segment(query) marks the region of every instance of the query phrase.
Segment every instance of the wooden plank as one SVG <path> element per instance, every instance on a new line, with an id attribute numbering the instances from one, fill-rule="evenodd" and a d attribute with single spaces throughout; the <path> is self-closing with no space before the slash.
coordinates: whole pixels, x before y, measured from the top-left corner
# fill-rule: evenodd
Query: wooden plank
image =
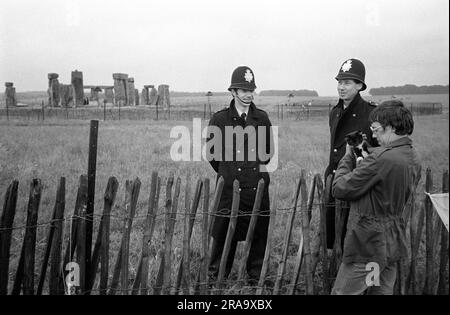
<path id="1" fill-rule="evenodd" d="M 262 197 L 264 192 L 264 188 L 265 184 L 263 179 L 260 179 L 258 183 L 257 188 L 256 194 L 249 225 L 247 232 L 242 256 L 238 271 L 238 289 L 243 281 L 245 276 L 247 263 L 253 239 L 255 229 L 258 218 L 260 214 L 260 209 Z"/>
<path id="2" fill-rule="evenodd" d="M 268 268 L 270 255 L 271 245 L 272 240 L 274 236 L 274 231 L 278 202 L 279 182 L 275 187 L 275 191 L 273 196 L 270 214 L 270 218 L 268 230 L 268 236 L 265 250 L 265 254 L 263 260 L 260 277 L 258 284 L 258 289 L 257 287 L 256 295 L 261 295 L 263 290 L 264 283 Z"/>
<path id="3" fill-rule="evenodd" d="M 218 177 L 220 178 L 216 181 L 216 185 L 214 194 L 213 199 L 211 203 L 210 208 L 208 215 L 209 216 L 207 232 L 207 255 L 204 270 L 206 276 L 206 280 L 205 284 L 203 288 L 205 290 L 201 293 L 206 295 L 209 285 L 208 267 L 209 268 L 212 247 L 211 237 L 212 233 L 212 228 L 214 223 L 214 219 L 217 212 L 224 184 L 224 180 L 223 177 Z"/>
<path id="4" fill-rule="evenodd" d="M 204 189 L 203 190 L 203 199 L 202 210 L 203 208 L 202 217 L 202 225 L 201 232 L 202 236 L 201 257 L 201 262 L 199 270 L 199 280 L 200 294 L 204 295 L 207 291 L 207 286 L 205 285 L 207 281 L 208 275 L 208 241 L 209 237 L 208 232 L 208 224 L 209 220 L 208 215 L 209 204 L 210 184 L 209 178 L 205 178 L 203 185 Z"/>
<path id="5" fill-rule="evenodd" d="M 178 177 L 176 181 L 175 188 L 172 205 L 165 210 L 167 210 L 166 215 L 167 223 L 165 232 L 164 253 L 164 266 L 163 289 L 163 294 L 169 294 L 171 287 L 171 281 L 172 259 L 172 246 L 174 230 L 178 205 L 178 200 L 180 192 L 181 183 L 181 179 Z"/>
<path id="6" fill-rule="evenodd" d="M 309 221 L 311 240 L 311 267 L 310 267 L 313 278 L 320 258 L 321 237 L 320 214 L 320 203 L 321 203 L 318 190 L 318 180 L 320 180 L 320 175 L 316 174 L 313 179 L 313 183 L 312 184 L 314 188 L 311 187 L 308 199 L 308 204 L 307 209 L 309 216 Z M 317 189 L 318 202 L 319 206 L 317 208 L 318 214 L 315 215 L 319 217 L 319 225 L 311 224 L 311 222 L 313 215 L 313 207 L 315 199 L 314 198 L 314 193 Z"/>
<path id="7" fill-rule="evenodd" d="M 16 211 L 17 199 L 18 186 L 19 182 L 17 180 L 13 180 L 9 186 L 5 195 L 2 215 L 0 219 L 0 295 L 6 295 L 8 291 L 9 273 L 9 267 L 10 251 L 12 235 L 12 229 L 15 215 Z"/>
<path id="8" fill-rule="evenodd" d="M 52 245 L 54 237 L 53 236 L 55 231 L 56 225 L 56 217 L 57 211 L 60 211 L 60 204 L 61 200 L 58 198 L 61 193 L 61 185 L 64 185 L 64 190 L 63 194 L 65 194 L 65 178 L 61 178 L 60 181 L 58 188 L 57 186 L 57 191 L 54 208 L 48 234 L 46 242 L 46 248 L 44 254 L 43 261 L 41 265 L 41 272 L 38 284 L 36 295 L 41 295 L 43 288 L 45 280 L 48 263 L 50 256 L 50 252 L 52 248 Z M 62 200 L 64 208 L 65 200 Z M 50 294 L 56 294 L 55 292 Z"/>
<path id="9" fill-rule="evenodd" d="M 80 279 L 78 294 L 86 294 L 86 284 L 84 275 L 85 273 L 85 268 L 86 258 L 85 260 L 86 252 L 86 247 L 85 249 L 86 244 L 85 240 L 86 232 L 86 219 L 87 221 L 86 212 L 87 199 L 85 204 L 83 203 L 80 213 L 78 223 L 77 239 L 76 252 L 78 267 L 79 265 L 80 276 L 79 281 Z"/>
<path id="10" fill-rule="evenodd" d="M 310 225 L 309 227 L 310 218 L 307 209 L 307 191 L 305 175 L 305 171 L 303 169 L 301 179 L 303 182 L 301 186 L 301 204 L 302 224 L 303 246 L 303 256 L 305 272 L 306 286 L 306 294 L 310 295 L 314 295 L 313 279 L 313 275 L 311 269 L 311 259 L 310 236 Z M 292 283 L 291 281 L 293 291 L 290 293 L 294 294 L 294 291 L 298 277 L 299 273 L 300 273 L 301 263 L 299 263 L 297 273 L 297 277 Z M 301 262 L 302 256 L 296 258 Z"/>
<path id="11" fill-rule="evenodd" d="M 64 223 L 65 199 L 65 179 L 63 176 L 60 180 L 60 183 L 57 192 L 54 215 L 54 230 L 53 239 L 51 247 L 50 258 L 49 290 L 50 295 L 64 295 L 64 287 L 62 275 L 61 270 L 61 259 L 62 247 Z"/>
<path id="12" fill-rule="evenodd" d="M 86 213 L 87 217 L 86 224 L 86 236 L 85 240 L 86 244 L 86 252 L 85 273 L 83 274 L 85 278 L 86 289 L 89 291 L 92 285 L 90 284 L 91 278 L 91 264 L 92 246 L 93 224 L 94 205 L 95 199 L 95 187 L 96 167 L 97 153 L 98 131 L 98 120 L 91 120 L 90 123 L 89 148 L 88 159 L 88 189 L 87 204 Z"/>
<path id="13" fill-rule="evenodd" d="M 287 259 L 289 243 L 290 243 L 292 230 L 296 212 L 297 208 L 298 199 L 300 192 L 302 182 L 303 181 L 299 180 L 296 188 L 294 191 L 293 204 L 293 208 L 288 220 L 285 232 L 282 255 L 281 259 L 278 266 L 277 277 L 275 282 L 273 294 L 275 295 L 279 294 L 283 277 L 285 271 Z"/>
<path id="14" fill-rule="evenodd" d="M 175 294 L 178 294 L 178 290 L 182 282 L 184 282 L 184 286 L 185 294 L 189 294 L 190 283 L 190 275 L 188 278 L 184 278 L 185 274 L 185 271 L 190 270 L 189 261 L 185 262 L 184 259 L 185 255 L 187 255 L 190 250 L 190 242 L 193 230 L 193 228 L 197 211 L 200 201 L 203 183 L 200 178 L 197 181 L 193 200 L 191 205 L 189 205 L 189 201 L 185 206 L 188 210 L 187 235 L 186 234 L 187 239 L 182 241 L 187 241 L 186 246 L 183 242 L 183 255 L 181 259 L 177 275 L 177 280 L 175 288 Z M 188 280 L 188 282 L 182 281 L 183 279 Z"/>
<path id="15" fill-rule="evenodd" d="M 240 198 L 239 184 L 238 180 L 234 180 L 233 185 L 233 196 L 231 214 L 226 237 L 220 263 L 217 281 L 217 286 L 218 288 L 217 293 L 220 294 L 224 286 L 222 282 L 224 278 L 227 261 L 229 254 L 232 240 L 234 236 L 237 221 L 237 217 L 239 208 Z"/>
<path id="16" fill-rule="evenodd" d="M 446 271 L 448 263 L 449 258 L 448 245 L 449 234 L 442 222 L 440 225 L 441 239 L 440 257 L 439 268 L 439 277 L 437 294 L 442 295 L 448 295 L 447 282 L 448 277 L 448 273 Z M 447 169 L 443 174 L 442 185 L 442 193 L 449 193 L 449 173 Z"/>
<path id="17" fill-rule="evenodd" d="M 326 205 L 327 203 L 325 199 L 326 197 L 322 181 L 319 174 L 316 175 L 317 179 L 316 183 L 317 187 L 317 194 L 320 205 L 320 234 L 322 253 L 322 276 L 324 292 L 325 294 L 329 294 L 331 290 L 330 283 L 328 277 L 328 257 L 327 246 L 326 223 Z"/>
<path id="18" fill-rule="evenodd" d="M 140 282 L 141 291 L 141 295 L 148 295 L 148 283 L 149 261 L 150 249 L 151 241 L 154 231 L 157 209 L 158 204 L 157 203 L 156 197 L 158 185 L 158 173 L 155 171 L 152 172 L 151 180 L 150 195 L 149 194 L 148 208 L 144 231 L 141 255 L 141 270 L 139 279 L 141 283 Z"/>
<path id="19" fill-rule="evenodd" d="M 26 232 L 25 233 L 23 247 L 24 245 L 24 264 L 23 291 L 24 295 L 34 295 L 34 279 L 35 259 L 36 237 L 37 224 L 39 204 L 41 199 L 42 187 L 40 179 L 33 179 L 30 185 L 30 191 L 27 214 Z"/>
<path id="20" fill-rule="evenodd" d="M 129 181 L 126 182 L 127 190 L 125 201 L 126 217 L 124 220 L 124 228 L 122 248 L 122 252 L 121 277 L 121 285 L 122 295 L 128 295 L 129 269 L 129 248 L 130 236 L 132 227 L 132 223 L 136 212 L 136 208 L 141 184 L 139 178 L 136 178 L 133 182 Z"/>
<path id="21" fill-rule="evenodd" d="M 173 174 L 171 174 L 167 180 L 166 189 L 165 209 L 166 213 L 165 222 L 165 230 L 169 229 L 170 220 L 170 216 L 172 204 L 172 188 L 174 180 Z M 154 295 L 158 295 L 162 293 L 161 292 L 164 280 L 165 251 L 164 246 L 159 253 L 160 261 L 160 266 L 157 277 L 153 292 Z"/>
<path id="22" fill-rule="evenodd" d="M 434 237 L 433 228 L 433 223 L 432 218 L 433 210 L 430 198 L 426 194 L 424 202 L 425 211 L 426 243 L 426 272 L 425 285 L 423 290 L 423 294 L 428 295 L 432 294 L 433 269 L 434 259 L 434 253 L 433 242 L 434 244 L 433 235 Z M 426 173 L 425 191 L 431 194 L 433 187 L 432 174 L 430 168 L 427 168 Z"/>
<path id="23" fill-rule="evenodd" d="M 65 271 L 65 266 L 72 260 L 76 249 L 78 234 L 78 230 L 79 216 L 82 208 L 87 202 L 87 175 L 81 175 L 79 179 L 79 183 L 75 205 L 74 212 L 71 219 L 71 228 L 69 242 L 66 248 L 64 259 L 64 264 L 63 268 Z"/>
<path id="24" fill-rule="evenodd" d="M 95 281 L 95 276 L 98 268 L 97 257 L 100 256 L 100 275 L 99 294 L 104 296 L 107 292 L 107 287 L 109 271 L 109 258 L 110 226 L 111 211 L 114 204 L 118 189 L 119 183 L 115 177 L 110 177 L 108 181 L 106 190 L 104 196 L 104 208 L 102 216 L 96 244 L 94 250 L 92 261 L 92 274 L 94 278 L 91 281 L 92 286 Z M 97 243 L 101 243 L 98 246 Z"/>

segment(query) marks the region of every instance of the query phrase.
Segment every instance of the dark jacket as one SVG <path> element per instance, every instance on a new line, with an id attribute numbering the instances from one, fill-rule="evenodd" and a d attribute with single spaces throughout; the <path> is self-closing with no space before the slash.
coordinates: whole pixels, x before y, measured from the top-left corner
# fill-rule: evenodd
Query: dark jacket
<path id="1" fill-rule="evenodd" d="M 343 105 L 343 101 L 341 98 L 337 105 L 332 108 L 329 117 L 329 124 L 331 137 L 329 163 L 325 173 L 325 178 L 336 170 L 340 159 L 344 156 L 346 144 L 345 135 L 354 131 L 361 131 L 366 134 L 368 143 L 372 146 L 377 146 L 376 140 L 372 138 L 372 133 L 370 129 L 369 117 L 370 113 L 376 106 L 364 100 L 358 93 L 348 107 L 344 110 Z"/>
<path id="2" fill-rule="evenodd" d="M 333 183 L 333 193 L 335 197 L 344 200 L 351 201 L 343 254 L 343 263 L 361 263 L 376 262 L 384 266 L 401 258 L 407 257 L 406 226 L 402 215 L 406 204 L 409 197 L 420 178 L 421 168 L 419 160 L 410 138 L 405 137 L 392 142 L 389 146 L 377 148 L 353 170 L 354 158 L 351 154 L 345 155 L 339 164 Z"/>
<path id="3" fill-rule="evenodd" d="M 262 156 L 258 153 L 259 137 L 264 137 L 266 153 L 270 153 L 270 142 L 271 144 L 270 131 L 271 123 L 266 112 L 257 108 L 253 103 L 250 105 L 246 121 L 240 118 L 234 104 L 234 100 L 232 100 L 229 107 L 215 113 L 209 122 L 209 126 L 216 126 L 221 130 L 222 138 L 222 156 L 220 160 L 211 160 L 210 164 L 217 173 L 217 179 L 221 176 L 224 178 L 224 186 L 218 209 L 221 214 L 229 214 L 231 210 L 233 191 L 233 182 L 236 178 L 240 184 L 240 201 L 239 208 L 240 214 L 251 213 L 253 209 L 257 186 L 259 179 L 264 179 L 265 185 L 260 210 L 263 215 L 258 218 L 257 224 L 255 230 L 255 238 L 259 235 L 266 236 L 269 219 L 269 190 L 270 178 L 268 173 L 260 171 L 260 165 L 268 164 L 270 157 Z M 235 127 L 240 126 L 243 128 L 250 126 L 254 127 L 254 131 L 245 136 L 243 146 L 238 146 L 236 139 L 231 146 L 226 147 L 225 134 L 225 126 Z M 228 229 L 229 217 L 216 216 L 215 219 L 212 232 L 213 237 L 218 238 L 225 238 Z M 238 218 L 235 234 L 236 240 L 241 240 L 245 239 L 251 216 L 243 216 Z M 258 126 L 264 126 L 266 131 L 264 135 L 259 135 Z M 255 139 L 256 147 L 249 148 L 248 143 L 253 141 Z M 227 155 L 233 157 L 231 161 L 225 160 Z M 215 136 L 211 134 L 206 141 L 212 140 Z M 243 160 L 238 159 L 238 154 L 243 154 Z M 251 158 L 254 153 L 256 159 Z M 209 153 L 214 153 L 215 148 Z"/>

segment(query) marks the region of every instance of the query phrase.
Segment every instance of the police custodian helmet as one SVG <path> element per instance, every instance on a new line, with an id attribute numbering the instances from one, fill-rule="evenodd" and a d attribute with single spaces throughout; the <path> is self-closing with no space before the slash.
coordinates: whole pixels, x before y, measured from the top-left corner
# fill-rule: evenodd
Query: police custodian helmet
<path id="1" fill-rule="evenodd" d="M 363 84 L 363 86 L 360 91 L 364 91 L 367 87 L 364 81 L 365 81 L 365 66 L 360 60 L 351 58 L 345 61 L 341 66 L 338 75 L 334 78 L 337 80 L 341 80 L 350 79 L 354 80 Z"/>
<path id="2" fill-rule="evenodd" d="M 245 66 L 239 66 L 233 71 L 231 79 L 231 84 L 228 90 L 231 91 L 231 89 L 240 89 L 253 91 L 256 89 L 255 80 L 253 72 L 249 67 Z"/>

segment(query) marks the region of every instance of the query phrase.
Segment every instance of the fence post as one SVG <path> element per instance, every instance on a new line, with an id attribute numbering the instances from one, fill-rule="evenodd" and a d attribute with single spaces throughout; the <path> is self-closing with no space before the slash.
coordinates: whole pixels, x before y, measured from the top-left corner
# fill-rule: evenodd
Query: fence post
<path id="1" fill-rule="evenodd" d="M 167 181 L 166 188 L 166 193 L 165 204 L 164 206 L 166 211 L 166 215 L 165 230 L 169 229 L 168 225 L 170 224 L 169 221 L 172 204 L 172 188 L 174 180 L 173 174 L 170 175 Z M 161 290 L 163 285 L 164 275 L 164 268 L 165 262 L 164 247 L 160 252 L 160 266 L 157 277 L 154 287 L 153 294 L 157 295 L 161 294 Z"/>
<path id="2" fill-rule="evenodd" d="M 15 179 L 9 186 L 6 193 L 4 202 L 2 215 L 0 219 L 0 295 L 6 295 L 8 286 L 9 274 L 9 266 L 10 250 L 12 234 L 12 228 L 16 211 L 17 199 L 18 186 L 19 182 Z"/>
<path id="3" fill-rule="evenodd" d="M 135 214 L 141 183 L 138 177 L 133 181 L 126 181 L 126 193 L 125 204 L 126 216 L 124 222 L 124 227 L 122 247 L 121 282 L 122 295 L 128 295 L 129 268 L 129 249 L 130 235 L 133 221 Z"/>
<path id="4" fill-rule="evenodd" d="M 328 294 L 331 290 L 329 281 L 328 276 L 328 259 L 327 246 L 326 223 L 326 194 L 324 190 L 324 186 L 319 174 L 316 175 L 317 179 L 317 192 L 318 198 L 320 205 L 320 233 L 322 252 L 322 268 L 323 286 L 324 292 Z"/>
<path id="5" fill-rule="evenodd" d="M 266 244 L 265 253 L 261 270 L 260 278 L 258 283 L 258 287 L 255 295 L 261 295 L 263 288 L 266 274 L 267 274 L 270 252 L 270 245 L 273 238 L 274 229 L 277 209 L 278 200 L 279 184 L 276 184 L 275 190 L 272 201 L 268 231 L 268 235 Z"/>
<path id="6" fill-rule="evenodd" d="M 106 295 L 106 290 L 108 277 L 109 255 L 109 241 L 110 217 L 111 209 L 115 200 L 118 188 L 118 180 L 114 177 L 110 177 L 108 181 L 104 197 L 104 207 L 98 231 L 97 238 L 94 248 L 91 261 L 91 277 L 89 290 L 93 287 L 98 269 L 99 261 L 101 266 L 100 275 L 100 288 L 99 295 Z"/>
<path id="7" fill-rule="evenodd" d="M 35 257 L 37 221 L 38 217 L 38 212 L 42 189 L 41 181 L 38 179 L 33 179 L 30 187 L 30 191 L 27 214 L 26 230 L 23 243 L 24 251 L 24 263 L 23 291 L 24 295 L 34 295 L 34 279 Z"/>
<path id="8" fill-rule="evenodd" d="M 202 187 L 203 183 L 199 178 L 197 182 L 193 200 L 193 201 L 190 207 L 188 202 L 186 202 L 186 197 L 189 201 L 190 191 L 187 186 L 186 189 L 185 205 L 187 213 L 184 214 L 187 216 L 187 224 L 185 221 L 185 228 L 188 227 L 187 234 L 184 235 L 183 242 L 183 253 L 177 275 L 177 280 L 175 288 L 175 293 L 177 294 L 181 283 L 184 277 L 184 294 L 189 294 L 190 282 L 190 262 L 189 257 L 190 245 L 190 241 L 193 229 L 194 222 L 201 196 Z M 190 179 L 189 184 L 190 186 Z"/>
<path id="9" fill-rule="evenodd" d="M 209 218 L 208 227 L 206 231 L 207 235 L 207 254 L 206 261 L 203 272 L 206 275 L 208 272 L 213 243 L 211 241 L 212 229 L 214 225 L 215 217 L 217 213 L 218 207 L 220 201 L 223 188 L 224 184 L 224 179 L 221 175 L 217 181 L 216 180 L 216 185 L 214 194 L 208 214 Z M 204 289 L 203 294 L 206 294 L 209 284 L 209 276 L 206 277 L 206 282 L 203 288 Z"/>
<path id="10" fill-rule="evenodd" d="M 199 270 L 200 275 L 199 279 L 200 285 L 200 293 L 204 295 L 206 292 L 207 288 L 205 284 L 207 280 L 208 276 L 208 237 L 209 239 L 208 230 L 208 215 L 209 203 L 210 185 L 209 178 L 205 178 L 203 184 L 204 190 L 203 188 L 202 221 L 202 236 L 201 259 L 201 264 Z"/>
<path id="11" fill-rule="evenodd" d="M 149 258 L 151 241 L 154 230 L 157 208 L 157 199 L 156 199 L 158 180 L 158 173 L 155 171 L 152 172 L 150 193 L 148 205 L 147 217 L 146 217 L 141 256 L 140 260 L 142 265 L 141 270 L 140 279 L 141 295 L 147 295 L 148 290 L 147 287 L 148 282 Z"/>
<path id="12" fill-rule="evenodd" d="M 65 206 L 65 179 L 63 176 L 60 180 L 60 184 L 57 193 L 55 205 L 54 226 L 54 232 L 52 246 L 50 254 L 50 263 L 49 286 L 49 294 L 55 294 L 60 295 L 64 294 L 63 279 L 61 275 L 61 259 L 63 230 L 64 226 L 63 226 Z"/>
<path id="13" fill-rule="evenodd" d="M 180 192 L 181 179 L 178 177 L 176 181 L 174 194 L 173 198 L 173 202 L 166 207 L 166 222 L 164 247 L 163 284 L 163 294 L 169 294 L 170 292 L 171 279 L 172 251 L 171 252 L 173 237 L 175 223 L 178 205 L 178 200 Z"/>
<path id="14" fill-rule="evenodd" d="M 448 242 L 449 234 L 444 225 L 441 222 L 441 241 L 440 258 L 439 275 L 438 290 L 438 294 L 443 295 L 448 294 L 446 286 L 447 286 L 446 267 L 448 263 L 448 259 L 449 255 L 448 250 Z M 444 193 L 449 193 L 449 173 L 447 169 L 443 174 L 442 191 Z"/>
<path id="15" fill-rule="evenodd" d="M 426 273 L 425 286 L 423 292 L 423 294 L 427 295 L 432 294 L 433 268 L 434 263 L 433 256 L 434 252 L 433 245 L 434 242 L 433 237 L 433 224 L 432 217 L 433 211 L 431 202 L 430 198 L 426 195 L 424 200 L 425 214 L 426 236 Z M 426 183 L 425 192 L 431 193 L 433 186 L 432 176 L 430 167 L 426 169 Z"/>
<path id="16" fill-rule="evenodd" d="M 273 294 L 276 295 L 279 293 L 280 288 L 285 269 L 288 252 L 288 248 L 291 237 L 292 229 L 295 218 L 299 194 L 300 194 L 301 185 L 303 184 L 303 181 L 300 179 L 294 193 L 293 209 L 289 219 L 288 220 L 283 244 L 283 248 L 282 257 L 279 263 L 278 269 L 277 276 L 275 283 Z"/>
<path id="17" fill-rule="evenodd" d="M 59 264 L 61 259 L 54 255 L 58 255 L 61 251 L 61 239 L 62 233 L 59 232 L 62 228 L 62 222 L 64 210 L 65 204 L 65 179 L 66 178 L 62 177 L 58 186 L 57 191 L 55 204 L 49 231 L 47 239 L 47 243 L 41 268 L 41 275 L 39 281 L 36 295 L 42 295 L 43 286 L 45 281 L 46 272 L 50 255 L 51 250 L 52 252 L 52 262 L 58 264 L 57 271 L 59 271 Z M 49 288 L 50 294 L 59 294 L 58 285 L 57 279 L 53 278 L 51 284 L 49 278 Z M 59 246 L 57 254 L 54 250 L 54 248 Z M 59 230 L 56 231 L 57 235 L 53 235 L 55 234 L 55 229 Z"/>
<path id="18" fill-rule="evenodd" d="M 95 195 L 95 188 L 96 166 L 97 154 L 98 132 L 98 120 L 91 120 L 90 125 L 89 145 L 88 162 L 88 179 L 87 204 L 86 213 L 87 217 L 86 226 L 86 240 L 85 238 L 86 246 L 86 262 L 85 269 L 86 267 L 85 280 L 85 284 L 88 289 L 92 287 L 90 283 L 91 277 L 90 272 L 91 268 L 90 266 L 91 262 L 92 248 L 93 220 L 94 209 Z"/>
<path id="19" fill-rule="evenodd" d="M 42 110 L 42 119 L 44 122 L 45 118 L 45 114 L 44 105 L 44 101 L 42 101 L 42 108 L 41 106 Z"/>
<path id="20" fill-rule="evenodd" d="M 233 183 L 233 193 L 232 206 L 228 228 L 223 250 L 222 253 L 219 269 L 217 280 L 218 294 L 222 294 L 221 293 L 223 286 L 223 279 L 225 275 L 226 267 L 230 250 L 231 244 L 233 240 L 234 235 L 236 226 L 240 200 L 239 182 L 236 178 Z"/>

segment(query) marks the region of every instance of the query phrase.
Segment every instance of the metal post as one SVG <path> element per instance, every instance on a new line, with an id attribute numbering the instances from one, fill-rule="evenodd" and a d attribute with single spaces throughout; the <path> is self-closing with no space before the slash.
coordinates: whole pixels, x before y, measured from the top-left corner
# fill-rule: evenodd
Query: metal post
<path id="1" fill-rule="evenodd" d="M 106 105 L 107 101 L 108 100 L 104 99 L 104 121 L 106 121 Z"/>

